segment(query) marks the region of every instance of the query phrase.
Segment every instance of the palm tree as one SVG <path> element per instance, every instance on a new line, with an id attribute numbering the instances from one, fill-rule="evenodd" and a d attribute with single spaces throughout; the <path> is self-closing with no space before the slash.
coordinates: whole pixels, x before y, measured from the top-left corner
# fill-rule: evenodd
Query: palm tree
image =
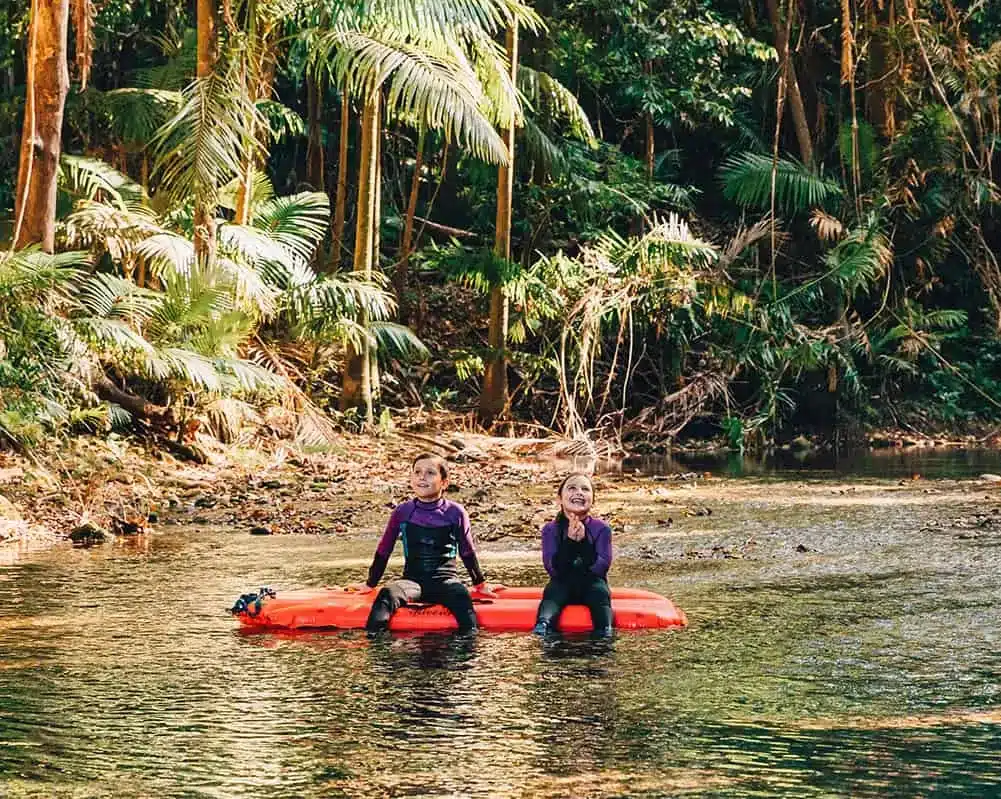
<path id="1" fill-rule="evenodd" d="M 315 55 L 319 67 L 329 69 L 344 93 L 358 97 L 365 105 L 361 139 L 362 165 L 358 183 L 365 196 L 360 196 L 354 267 L 358 277 L 370 278 L 377 263 L 377 236 L 380 187 L 378 177 L 378 112 L 384 88 L 387 113 L 415 120 L 419 128 L 444 130 L 445 135 L 463 142 L 476 155 L 489 161 L 503 162 L 508 156 L 507 149 L 482 109 L 488 107 L 486 89 L 471 59 L 499 29 L 519 22 L 535 26 L 539 19 L 526 7 L 513 0 L 444 0 L 416 7 L 402 0 L 381 0 L 361 10 L 344 10 L 316 40 Z M 367 420 L 372 420 L 371 358 L 368 350 L 349 350 L 342 399 L 342 407 L 362 406 Z M 507 106 L 516 106 L 512 86 Z"/>
<path id="2" fill-rule="evenodd" d="M 486 367 L 480 399 L 479 414 L 481 421 L 489 426 L 504 411 L 508 400 L 507 362 L 504 352 L 507 340 L 509 307 L 503 286 L 498 284 L 491 288 L 488 339 L 490 354 Z M 498 179 L 494 253 L 497 258 L 509 261 L 511 257 L 511 232 L 514 168 L 515 108 L 511 109 L 501 123 L 501 133 L 506 147 L 506 159 L 498 167 Z M 506 54 L 511 83 L 516 82 L 518 67 L 518 30 L 516 23 L 509 25 L 506 36 Z"/>

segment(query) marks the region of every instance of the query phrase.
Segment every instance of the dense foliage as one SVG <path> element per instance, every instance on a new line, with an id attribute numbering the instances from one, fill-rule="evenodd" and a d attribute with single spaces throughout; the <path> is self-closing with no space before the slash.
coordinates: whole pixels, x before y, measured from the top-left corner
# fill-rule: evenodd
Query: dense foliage
<path id="1" fill-rule="evenodd" d="M 292 411 L 298 436 L 311 444 L 357 417 L 334 410 L 361 356 L 377 408 L 434 407 L 464 412 L 474 407 L 487 360 L 490 296 L 500 290 L 507 309 L 508 418 L 566 432 L 628 441 L 723 434 L 737 447 L 807 430 L 850 434 L 874 425 L 953 426 L 1001 417 L 1001 229 L 999 223 L 1001 12 L 995 3 L 956 4 L 948 0 L 753 0 L 521 3 L 510 0 L 356 0 L 254 0 L 214 4 L 216 40 L 207 72 L 193 5 L 170 0 L 73 1 L 70 63 L 73 79 L 64 117 L 55 254 L 5 245 L 0 268 L 0 436 L 15 446 L 29 445 L 47 432 L 135 422 L 106 384 L 171 413 L 168 431 L 184 436 L 184 418 L 203 418 L 221 435 L 270 406 Z M 0 11 L 0 136 L 0 240 L 14 240 L 16 182 L 30 57 L 28 0 Z M 497 256 L 498 169 L 508 119 L 516 126 L 510 259 Z M 509 77 L 504 30 L 519 28 L 516 78 Z"/>

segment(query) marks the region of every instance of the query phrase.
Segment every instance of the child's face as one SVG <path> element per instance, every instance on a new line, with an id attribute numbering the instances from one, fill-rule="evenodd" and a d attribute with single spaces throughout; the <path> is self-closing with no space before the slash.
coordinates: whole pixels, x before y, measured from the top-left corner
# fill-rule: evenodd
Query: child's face
<path id="1" fill-rule="evenodd" d="M 559 497 L 563 511 L 568 515 L 572 514 L 582 516 L 590 510 L 593 502 L 593 488 L 589 479 L 584 476 L 572 476 L 563 487 Z"/>
<path id="2" fill-rule="evenodd" d="M 425 459 L 417 461 L 413 466 L 411 477 L 411 488 L 418 499 L 428 501 L 438 499 L 442 494 L 447 484 L 447 480 L 443 478 L 437 464 L 433 461 Z"/>

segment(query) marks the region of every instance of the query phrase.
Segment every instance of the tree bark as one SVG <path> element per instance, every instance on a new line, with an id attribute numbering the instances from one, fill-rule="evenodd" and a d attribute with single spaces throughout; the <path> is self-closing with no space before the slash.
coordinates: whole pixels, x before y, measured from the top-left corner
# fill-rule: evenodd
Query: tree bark
<path id="1" fill-rule="evenodd" d="M 375 137 L 373 143 L 375 166 L 372 229 L 372 253 L 368 277 L 372 279 L 372 272 L 381 270 L 380 256 L 381 244 L 381 198 L 382 176 L 381 146 L 382 142 L 381 129 L 382 117 L 381 100 L 381 92 L 378 92 L 376 98 L 376 120 L 374 130 Z M 370 399 L 367 408 L 367 421 L 372 424 L 374 416 L 374 406 L 380 401 L 381 387 L 378 360 L 378 346 L 370 337 L 367 347 L 367 354 L 369 362 L 369 391 Z M 369 321 L 366 317 L 366 329 Z"/>
<path id="2" fill-rule="evenodd" d="M 346 209 L 346 200 L 348 180 L 348 152 L 350 121 L 350 107 L 349 100 L 346 94 L 342 93 L 341 102 L 341 112 L 339 136 L 339 154 L 338 161 L 334 219 L 332 229 L 332 240 L 330 260 L 328 271 L 335 271 L 337 266 L 340 262 L 344 244 L 343 240 L 344 236 Z"/>
<path id="3" fill-rule="evenodd" d="M 16 200 L 14 246 L 19 249 L 37 243 L 47 252 L 53 252 L 55 245 L 55 224 L 58 168 L 61 151 L 61 131 L 69 80 L 67 60 L 69 0 L 34 0 L 30 25 L 25 114 L 21 140 Z"/>
<path id="4" fill-rule="evenodd" d="M 375 215 L 377 204 L 377 173 L 379 122 L 379 91 L 375 90 L 366 101 L 362 118 L 356 232 L 355 237 L 354 268 L 356 277 L 365 280 L 372 280 Z M 371 424 L 373 417 L 371 386 L 371 363 L 367 338 L 358 346 L 348 342 L 340 405 L 342 410 L 362 408 L 367 423 Z M 369 317 L 363 312 L 359 321 L 367 337 Z"/>
<path id="5" fill-rule="evenodd" d="M 324 158 L 325 151 L 323 146 L 321 125 L 322 113 L 322 84 L 311 72 L 307 72 L 306 83 L 308 118 L 308 135 L 306 175 L 306 179 L 315 191 L 325 191 Z"/>
<path id="6" fill-rule="evenodd" d="M 400 320 L 405 322 L 407 315 L 407 309 L 404 302 L 405 291 L 408 277 L 409 258 L 412 250 L 414 225 L 419 194 L 421 175 L 423 163 L 425 140 L 425 131 L 423 127 L 419 132 L 417 141 L 414 168 L 407 206 L 399 256 L 399 262 L 394 279 Z"/>
<path id="7" fill-rule="evenodd" d="M 217 20 L 215 0 L 197 0 L 196 20 L 197 32 L 197 60 L 196 73 L 197 77 L 202 78 L 210 76 L 216 63 L 218 42 L 217 35 Z"/>
<path id="8" fill-rule="evenodd" d="M 648 182 L 653 180 L 655 164 L 655 139 L 654 122 L 652 113 L 648 111 L 644 113 L 645 133 L 645 159 L 647 176 Z M 648 60 L 644 62 L 644 74 L 650 76 L 653 70 L 651 61 Z"/>
<path id="9" fill-rule="evenodd" d="M 790 6 L 790 19 L 784 21 L 781 17 L 778 6 L 778 0 L 766 0 L 770 19 L 774 31 L 775 43 L 781 66 L 786 75 L 786 93 L 793 119 L 794 128 L 802 160 L 808 167 L 813 165 L 813 146 L 806 112 L 788 45 L 790 36 L 792 6 Z"/>
<path id="10" fill-rule="evenodd" d="M 206 79 L 212 75 L 217 57 L 217 25 L 215 0 L 197 0 L 196 18 L 197 34 L 197 51 L 196 74 L 199 79 Z M 193 216 L 194 236 L 194 247 L 196 259 L 200 264 L 210 263 L 214 259 L 216 248 L 215 208 L 202 197 L 196 200 Z"/>
<path id="11" fill-rule="evenodd" d="M 508 300 L 503 285 L 497 284 L 490 288 L 490 314 L 488 334 L 489 358 L 486 367 L 480 400 L 479 415 L 483 424 L 490 425 L 505 411 L 508 399 L 507 362 L 505 350 L 509 318 Z M 511 232 L 514 166 L 515 120 L 512 113 L 501 133 L 507 151 L 507 160 L 498 167 L 498 178 L 496 223 L 494 253 L 498 258 L 510 260 L 511 250 Z M 518 33 L 516 24 L 512 23 L 507 31 L 506 41 L 511 81 L 516 82 L 518 55 Z"/>

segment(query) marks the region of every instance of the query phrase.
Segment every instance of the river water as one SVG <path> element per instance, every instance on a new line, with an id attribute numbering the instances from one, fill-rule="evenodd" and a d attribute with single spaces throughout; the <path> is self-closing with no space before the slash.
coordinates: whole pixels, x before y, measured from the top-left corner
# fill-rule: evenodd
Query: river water
<path id="1" fill-rule="evenodd" d="M 243 635 L 225 610 L 239 594 L 262 583 L 289 588 L 359 579 L 371 554 L 374 537 L 250 537 L 243 531 L 167 527 L 144 543 L 32 553 L 0 568 L 0 797 L 69 797 L 660 797 L 1001 796 L 1001 528 L 992 524 L 1001 491 L 968 478 L 985 464 L 914 490 L 897 479 L 792 476 L 734 480 L 692 492 L 716 511 L 709 518 L 680 518 L 666 533 L 641 523 L 621 550 L 611 580 L 668 594 L 690 614 L 688 630 L 620 633 L 611 644 L 580 639 L 542 642 L 528 635 L 482 633 L 473 640 L 431 635 L 369 640 L 359 634 Z M 513 584 L 539 584 L 543 576 L 531 544 L 514 547 L 502 541 L 485 547 L 484 562 L 492 577 Z M 643 554 L 642 545 L 659 546 L 657 559 Z M 640 490 L 623 485 L 619 501 Z M 729 550 L 743 557 L 711 556 Z"/>

